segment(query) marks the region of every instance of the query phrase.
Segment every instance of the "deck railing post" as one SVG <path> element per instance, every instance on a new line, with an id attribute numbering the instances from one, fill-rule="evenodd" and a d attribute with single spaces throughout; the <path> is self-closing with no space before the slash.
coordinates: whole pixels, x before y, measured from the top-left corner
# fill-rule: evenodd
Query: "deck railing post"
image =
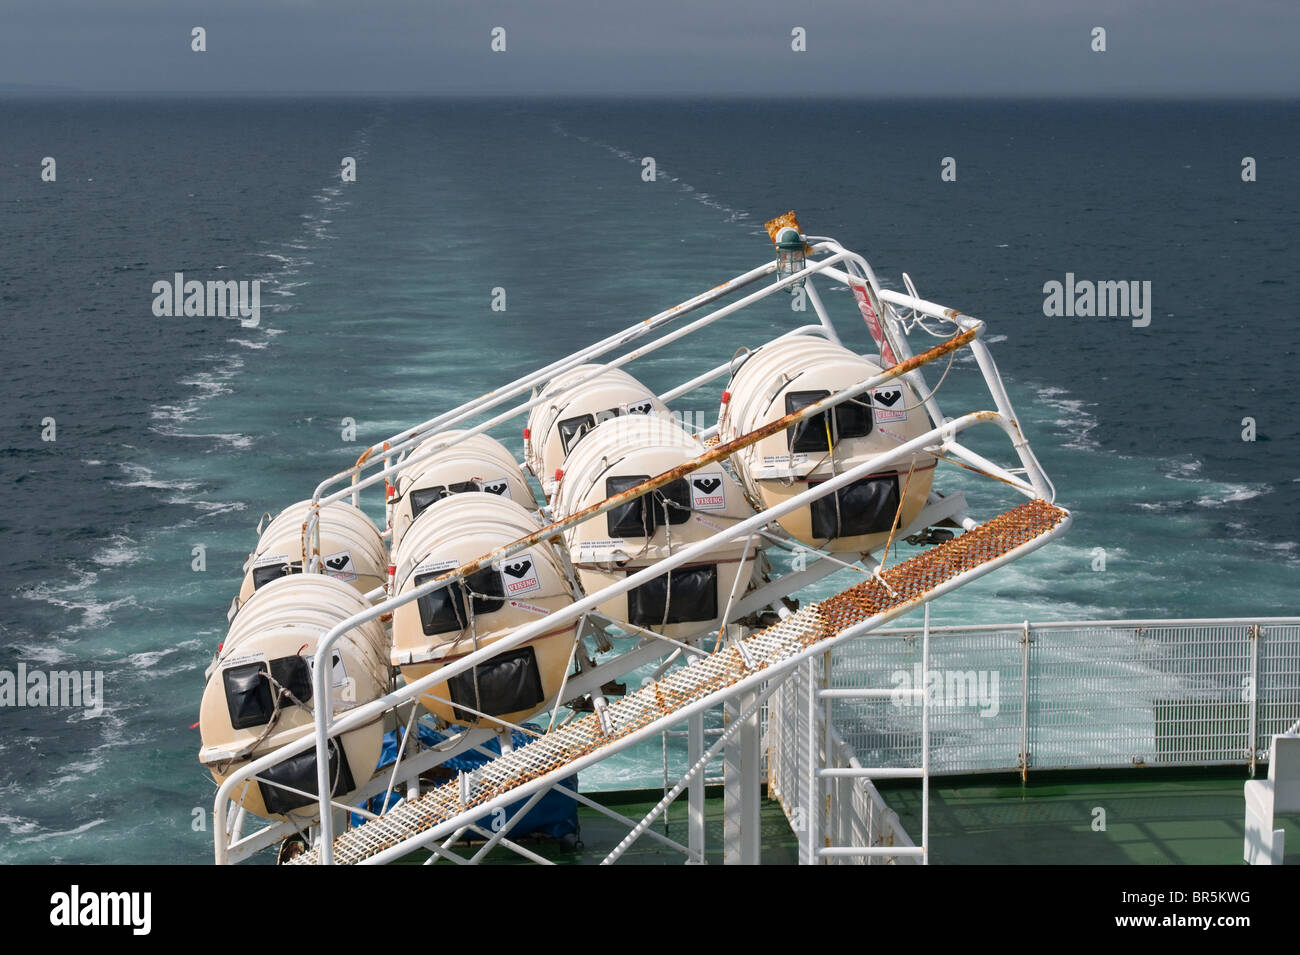
<path id="1" fill-rule="evenodd" d="M 1023 782 L 1027 781 L 1027 774 L 1030 756 L 1029 751 L 1029 723 L 1030 657 L 1032 642 L 1032 635 L 1029 622 L 1025 620 L 1022 625 L 1021 652 L 1021 725 L 1019 763 Z"/>
<path id="2" fill-rule="evenodd" d="M 816 864 L 818 860 L 817 850 L 822 841 L 822 828 L 818 779 L 820 725 L 817 692 L 818 684 L 817 657 L 809 657 L 804 667 L 805 710 L 807 722 L 804 744 L 805 752 L 805 789 L 803 807 L 805 837 L 802 844 L 803 864 L 810 865 Z"/>
<path id="3" fill-rule="evenodd" d="M 1260 749 L 1258 735 L 1258 702 L 1260 694 L 1258 680 L 1259 647 L 1261 635 L 1261 628 L 1259 624 L 1252 624 L 1248 626 L 1250 651 L 1250 663 L 1249 694 L 1246 701 L 1249 707 L 1249 722 L 1248 726 L 1249 746 L 1250 774 L 1253 779 L 1256 774 L 1257 757 Z"/>
<path id="4" fill-rule="evenodd" d="M 692 777 L 689 785 L 688 798 L 688 846 L 695 860 L 704 863 L 705 856 L 705 774 L 701 772 Z M 693 765 L 700 759 L 704 751 L 704 734 L 703 713 L 698 713 L 691 716 L 688 721 L 688 764 Z"/>

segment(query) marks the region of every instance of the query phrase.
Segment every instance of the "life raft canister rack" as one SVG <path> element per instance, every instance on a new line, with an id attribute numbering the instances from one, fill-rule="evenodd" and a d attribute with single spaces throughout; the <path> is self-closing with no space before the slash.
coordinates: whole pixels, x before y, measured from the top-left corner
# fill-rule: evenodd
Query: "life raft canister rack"
<path id="1" fill-rule="evenodd" d="M 568 606 L 389 694 L 340 714 L 317 708 L 314 734 L 250 762 L 223 782 L 216 796 L 215 858 L 219 863 L 244 858 L 314 821 L 315 845 L 296 862 L 386 862 L 459 831 L 475 831 L 475 821 L 719 703 L 755 689 L 762 698 L 803 660 L 841 641 L 853 639 L 1038 547 L 1065 531 L 1070 519 L 1024 437 L 982 335 L 984 322 L 920 298 L 905 275 L 909 295 L 883 289 L 865 259 L 830 238 L 802 235 L 792 213 L 767 223 L 778 258 L 371 447 L 352 466 L 318 485 L 302 531 L 302 563 L 308 572 L 322 572 L 321 510 L 348 498 L 357 506 L 361 492 L 497 426 L 527 415 L 547 400 L 545 383 L 573 371 L 576 386 L 604 373 L 580 368 L 621 368 L 776 293 L 803 290 L 820 323 L 800 325 L 768 343 L 803 335 L 841 343 L 812 281 L 823 279 L 848 287 L 880 354 L 879 373 L 735 437 L 713 428 L 698 433 L 703 452 L 690 461 L 446 572 L 408 592 L 370 593 L 374 605 L 335 626 L 317 645 L 314 678 L 323 681 L 331 646 L 345 634 L 373 619 L 390 620 L 393 611 L 580 524 L 696 470 L 730 460 L 740 449 L 821 415 L 839 429 L 837 407 L 887 383 L 906 384 L 933 428 L 882 452 L 874 452 L 754 516 Z M 291 819 L 242 836 L 243 816 L 230 811 L 234 789 L 315 746 L 317 774 L 327 770 L 330 742 L 354 726 L 407 709 L 428 689 L 532 638 L 543 628 L 576 621 L 613 597 L 698 557 L 729 536 L 761 534 L 770 522 L 887 468 L 901 474 L 922 453 L 940 456 L 1011 488 L 1029 501 L 981 525 L 966 514 L 963 495 L 930 493 L 920 514 L 890 531 L 891 541 L 941 522 L 966 532 L 886 571 L 867 559 L 863 582 L 791 615 L 780 599 L 833 573 L 842 563 L 812 547 L 807 568 L 773 576 L 739 599 L 724 624 L 773 608 L 781 622 L 708 653 L 687 654 L 684 665 L 586 717 L 579 717 L 446 786 L 413 797 L 334 839 L 332 810 L 348 808 L 326 795 Z M 996 409 L 946 419 L 920 371 L 924 365 L 967 347 L 972 352 Z M 572 678 L 566 696 L 598 695 L 605 682 L 667 656 L 673 648 L 647 640 Z M 967 428 L 991 423 L 1007 436 L 1022 466 L 1005 467 L 965 447 L 958 438 Z M 730 360 L 655 397 L 665 405 L 731 373 Z M 422 752 L 388 780 L 388 790 L 453 754 Z M 917 356 L 909 349 L 908 323 L 942 340 Z M 674 330 L 666 326 L 732 295 L 741 296 Z M 384 779 L 375 778 L 357 796 L 384 791 Z M 458 746 L 481 743 L 483 730 L 472 730 Z M 332 789 L 319 775 L 316 792 Z"/>
<path id="2" fill-rule="evenodd" d="M 606 707 L 606 724 L 591 714 L 433 790 L 339 836 L 333 843 L 333 861 L 342 864 L 389 862 L 430 842 L 442 840 L 498 809 L 556 784 L 586 764 L 605 758 L 685 718 L 691 710 L 716 704 L 735 693 L 765 681 L 777 681 L 801 661 L 880 626 L 944 592 L 1029 553 L 1066 531 L 1071 519 L 1066 510 L 1036 498 L 828 599 L 804 607 L 783 621 L 683 667 Z M 320 861 L 315 847 L 294 858 L 291 864 L 311 864 Z"/>

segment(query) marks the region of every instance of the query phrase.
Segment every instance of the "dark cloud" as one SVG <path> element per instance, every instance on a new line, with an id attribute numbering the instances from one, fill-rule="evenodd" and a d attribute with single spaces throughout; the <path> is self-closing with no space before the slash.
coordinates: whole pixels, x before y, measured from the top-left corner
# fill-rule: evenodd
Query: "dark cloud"
<path id="1" fill-rule="evenodd" d="M 813 0 L 805 4 L 760 0 L 722 4 L 688 0 L 646 2 L 411 0 L 226 0 L 220 3 L 167 0 L 49 0 L 0 13 L 0 84 L 120 91 L 597 93 L 606 94 L 684 93 L 898 95 L 1296 95 L 1300 90 L 1293 46 L 1300 24 L 1300 5 L 1288 0 L 1152 0 L 1135 9 L 1128 0 L 1057 3 L 1028 0 L 920 0 L 888 5 L 857 0 Z M 190 51 L 190 30 L 197 25 L 207 29 L 207 53 Z M 490 31 L 499 25 L 507 30 L 507 52 L 492 53 Z M 1107 29 L 1107 53 L 1089 49 L 1094 26 Z M 807 30 L 807 53 L 791 51 L 791 29 Z"/>

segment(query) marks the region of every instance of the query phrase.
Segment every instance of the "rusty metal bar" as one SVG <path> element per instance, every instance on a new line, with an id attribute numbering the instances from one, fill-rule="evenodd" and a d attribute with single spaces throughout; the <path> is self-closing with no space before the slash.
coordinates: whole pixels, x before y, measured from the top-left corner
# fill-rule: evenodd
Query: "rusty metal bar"
<path id="1" fill-rule="evenodd" d="M 792 412 L 725 443 L 721 442 L 692 459 L 646 480 L 640 484 L 584 508 L 539 530 L 448 571 L 430 583 L 466 576 L 535 544 L 555 537 L 567 529 L 664 486 L 709 464 L 725 460 L 740 450 L 809 418 L 960 348 L 977 338 L 983 328 L 982 324 L 964 331 L 916 356 L 900 363 L 865 381 Z"/>

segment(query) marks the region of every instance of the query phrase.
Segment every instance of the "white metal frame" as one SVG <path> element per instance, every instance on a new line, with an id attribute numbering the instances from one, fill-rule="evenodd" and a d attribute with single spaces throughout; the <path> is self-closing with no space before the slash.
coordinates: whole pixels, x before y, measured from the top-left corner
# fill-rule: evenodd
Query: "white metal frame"
<path id="1" fill-rule="evenodd" d="M 795 420 L 804 420 L 898 377 L 906 377 L 921 396 L 935 426 L 922 435 L 621 580 L 440 669 L 335 718 L 324 706 L 315 711 L 315 731 L 234 771 L 220 786 L 215 798 L 216 817 L 233 823 L 214 835 L 217 862 L 241 858 L 314 820 L 322 863 L 331 862 L 335 810 L 356 811 L 329 798 L 327 746 L 330 738 L 413 703 L 427 689 L 547 631 L 579 620 L 603 602 L 708 552 L 722 542 L 770 532 L 776 519 L 862 477 L 893 466 L 922 450 L 954 457 L 1029 498 L 1054 499 L 1055 492 L 1024 437 L 991 355 L 981 339 L 984 322 L 917 297 L 882 289 L 866 260 L 830 239 L 807 236 L 819 258 L 810 260 L 805 272 L 769 283 L 776 262 L 761 266 L 462 405 L 369 447 L 355 464 L 318 485 L 303 536 L 304 566 L 311 572 L 320 570 L 319 512 L 323 506 L 348 498 L 359 504 L 361 490 L 387 482 L 400 469 L 509 420 L 520 418 L 543 399 L 535 395 L 468 428 L 466 432 L 417 455 L 409 453 L 421 441 L 485 416 L 564 371 L 598 358 L 619 367 L 652 353 L 796 283 L 804 281 L 820 324 L 800 326 L 782 335 L 821 334 L 834 341 L 840 340 L 812 283 L 815 278 L 869 289 L 878 297 L 884 335 L 900 364 L 804 408 Z M 315 746 L 317 755 L 319 807 L 305 822 L 275 823 L 246 838 L 239 832 L 242 816 L 229 810 L 231 794 L 265 769 Z M 362 623 L 392 613 L 395 608 L 447 586 L 490 561 L 502 560 L 616 506 L 612 498 L 450 571 L 402 595 L 376 594 L 373 606 L 340 623 L 317 643 L 314 699 L 329 699 L 323 686 L 330 649 L 341 636 Z M 920 367 L 961 347 L 970 347 L 996 409 L 945 419 Z M 778 598 L 840 569 L 840 560 L 825 554 L 799 573 L 782 576 L 735 602 L 728 623 L 766 607 L 783 610 Z M 597 692 L 602 683 L 673 651 L 672 643 L 648 638 L 634 650 L 570 678 L 566 691 L 569 700 Z M 379 794 L 400 783 L 418 787 L 417 774 L 478 740 L 477 733 L 449 743 L 445 751 L 427 751 L 408 757 L 386 778 L 373 780 L 356 795 Z M 1008 469 L 965 447 L 958 439 L 966 429 L 988 423 L 1005 432 L 1021 467 Z M 895 306 L 950 325 L 953 337 L 917 357 L 911 353 Z M 898 537 L 947 518 L 970 530 L 977 522 L 965 514 L 962 496 L 932 496 L 920 518 L 898 531 Z M 605 357 L 660 331 L 691 312 L 742 291 L 738 299 L 615 357 Z M 691 723 L 693 767 L 729 739 L 726 733 L 705 754 L 695 719 L 701 710 L 689 706 L 675 716 Z M 685 395 L 729 372 L 729 361 L 664 393 L 664 401 Z M 673 794 L 689 786 L 693 803 L 703 795 L 701 772 L 689 771 Z M 689 471 L 723 459 L 724 454 L 713 448 L 695 458 Z M 702 833 L 693 824 L 689 854 L 702 860 Z M 667 473 L 642 484 L 637 493 L 647 493 L 671 479 Z M 772 673 L 772 684 L 757 690 L 760 701 L 775 688 L 782 673 Z M 989 564 L 989 570 L 1021 555 L 1015 552 Z M 936 590 L 932 597 L 964 582 L 964 578 Z M 762 436 L 754 432 L 738 440 L 751 443 Z"/>

